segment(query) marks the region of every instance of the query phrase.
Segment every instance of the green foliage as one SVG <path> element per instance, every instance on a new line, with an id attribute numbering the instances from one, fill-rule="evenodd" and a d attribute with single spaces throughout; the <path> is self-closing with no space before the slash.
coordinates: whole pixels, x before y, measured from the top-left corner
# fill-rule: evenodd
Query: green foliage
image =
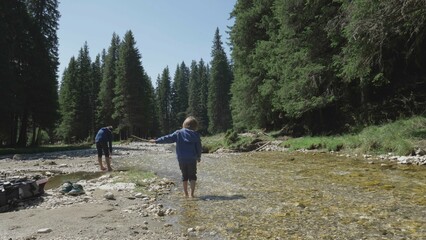
<path id="1" fill-rule="evenodd" d="M 426 102 L 426 94 L 421 89 L 425 88 L 424 68 L 420 67 L 426 62 L 425 35 L 426 12 L 423 0 L 401 1 L 371 1 L 359 0 L 355 1 L 331 0 L 306 1 L 292 0 L 286 1 L 248 0 L 237 2 L 231 15 L 236 20 L 230 34 L 235 79 L 231 87 L 232 97 L 231 101 L 233 124 L 237 130 L 256 128 L 284 129 L 302 134 L 328 134 L 334 132 L 341 132 L 349 125 L 376 124 L 380 122 L 423 113 Z"/>
<path id="2" fill-rule="evenodd" d="M 171 107 L 171 129 L 176 129 L 180 128 L 182 123 L 186 117 L 186 113 L 188 105 L 189 92 L 190 70 L 186 66 L 184 62 L 177 66 L 172 86 Z"/>
<path id="3" fill-rule="evenodd" d="M 233 144 L 237 142 L 239 139 L 237 132 L 232 130 L 227 130 L 225 134 L 224 141 L 225 145 L 229 145 L 228 146 Z"/>
<path id="4" fill-rule="evenodd" d="M 112 118 L 118 122 L 117 130 L 121 139 L 126 139 L 132 135 L 143 137 L 150 135 L 151 129 L 153 126 L 153 121 L 152 117 L 154 112 L 154 108 L 152 86 L 151 82 L 144 70 L 141 63 L 141 58 L 139 51 L 136 47 L 136 42 L 131 31 L 127 31 L 125 35 L 123 41 L 120 46 L 117 67 L 117 76 L 114 91 L 115 96 L 113 100 L 115 111 Z"/>
<path id="5" fill-rule="evenodd" d="M 231 101 L 233 125 L 237 130 L 256 128 L 265 126 L 268 118 L 272 115 L 270 97 L 266 93 L 261 95 L 258 89 L 265 77 L 266 71 L 262 67 L 258 67 L 260 63 L 254 59 L 257 44 L 264 40 L 269 38 L 268 33 L 268 27 L 270 24 L 268 20 L 271 15 L 271 8 L 274 1 L 257 1 L 249 0 L 247 1 L 237 1 L 233 11 L 231 14 L 235 19 L 235 23 L 230 32 L 230 37 L 233 50 L 232 55 L 234 66 L 233 70 L 235 78 L 231 86 L 232 97 Z"/>
<path id="6" fill-rule="evenodd" d="M 412 153 L 417 148 L 424 148 L 424 141 L 426 125 L 426 117 L 414 117 L 406 120 L 399 120 L 390 123 L 377 126 L 371 126 L 367 127 L 357 134 L 349 134 L 336 137 L 306 137 L 290 139 L 283 143 L 284 146 L 294 150 L 299 149 L 324 149 L 336 151 L 342 150 L 357 151 L 364 153 L 385 153 L 392 152 L 399 155 L 407 155 Z"/>
<path id="7" fill-rule="evenodd" d="M 52 129 L 57 119 L 58 101 L 56 72 L 58 64 L 58 55 L 57 51 L 58 43 L 56 32 L 58 28 L 59 13 L 57 9 L 58 5 L 57 0 L 44 0 L 40 1 L 28 0 L 19 0 L 15 1 L 1 1 L 0 6 L 0 29 L 2 33 L 0 39 L 0 81 L 1 85 L 0 100 L 7 105 L 0 108 L 2 116 L 0 131 L 1 144 L 24 147 L 28 144 L 28 134 L 36 135 L 40 128 L 47 130 Z M 36 137 L 31 139 L 30 143 L 34 145 L 37 141 Z"/>
<path id="8" fill-rule="evenodd" d="M 120 40 L 118 35 L 114 33 L 112 37 L 110 47 L 108 48 L 108 52 L 105 57 L 102 79 L 100 85 L 100 89 L 98 95 L 97 115 L 96 116 L 99 127 L 112 125 L 113 126 L 117 126 L 119 122 L 113 120 L 114 108 L 113 100 L 115 96 L 114 92 L 115 84 L 115 79 L 117 78 L 116 67 L 118 61 Z"/>
<path id="9" fill-rule="evenodd" d="M 219 29 L 216 30 L 213 42 L 212 53 L 211 52 L 212 57 L 210 73 L 210 79 L 208 87 L 208 102 L 209 132 L 212 133 L 216 133 L 223 132 L 230 128 L 232 123 L 230 107 L 230 88 L 232 81 L 232 74 L 227 57 L 222 45 Z"/>
<path id="10" fill-rule="evenodd" d="M 158 76 L 157 83 L 157 87 L 156 91 L 158 115 L 159 129 L 161 134 L 168 134 L 171 130 L 171 89 L 170 74 L 167 66 L 163 71 L 162 76 Z"/>

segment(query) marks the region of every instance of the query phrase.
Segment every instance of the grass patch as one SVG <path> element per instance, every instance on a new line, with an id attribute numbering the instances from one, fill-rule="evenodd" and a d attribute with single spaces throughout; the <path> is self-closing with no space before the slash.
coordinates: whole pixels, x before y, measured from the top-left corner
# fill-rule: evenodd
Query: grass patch
<path id="1" fill-rule="evenodd" d="M 90 149 L 92 146 L 92 144 L 85 143 L 87 144 L 69 145 L 48 145 L 36 147 L 24 148 L 0 148 L 0 155 L 17 154 L 28 154 L 39 153 L 50 152 L 67 151 L 71 150 Z"/>
<path id="2" fill-rule="evenodd" d="M 413 152 L 417 148 L 425 148 L 426 128 L 426 117 L 412 117 L 414 118 L 398 120 L 394 122 L 376 126 L 370 126 L 365 128 L 358 134 L 354 135 L 350 134 L 339 136 L 321 137 L 306 137 L 291 139 L 283 143 L 284 146 L 293 150 L 302 149 L 324 149 L 336 151 L 342 150 L 342 149 L 358 151 L 362 153 L 384 153 L 391 152 L 400 155 L 407 155 Z"/>
<path id="3" fill-rule="evenodd" d="M 147 193 L 147 187 L 149 186 L 150 182 L 146 180 L 156 178 L 156 176 L 154 173 L 134 168 L 132 168 L 127 171 L 121 172 L 120 172 L 116 181 L 114 182 L 122 182 L 135 183 L 136 187 L 135 190 L 139 192 L 146 193 Z"/>
<path id="4" fill-rule="evenodd" d="M 263 131 L 255 129 L 245 133 L 240 134 L 234 131 L 230 130 L 229 129 L 226 133 L 222 133 L 211 136 L 207 136 L 202 138 L 203 152 L 214 152 L 220 148 L 224 148 L 244 152 L 253 150 L 257 147 L 256 143 L 270 141 L 275 139 L 269 134 L 265 134 Z"/>
<path id="5" fill-rule="evenodd" d="M 290 139 L 282 144 L 291 150 L 304 149 L 312 150 L 315 149 L 326 149 L 330 151 L 340 151 L 344 146 L 343 142 L 345 142 L 345 141 L 344 137 L 300 137 L 302 138 L 298 138 Z"/>
<path id="6" fill-rule="evenodd" d="M 223 141 L 225 134 L 223 133 L 220 134 L 216 134 L 216 135 L 202 137 L 202 142 L 203 152 L 213 152 L 225 146 Z"/>

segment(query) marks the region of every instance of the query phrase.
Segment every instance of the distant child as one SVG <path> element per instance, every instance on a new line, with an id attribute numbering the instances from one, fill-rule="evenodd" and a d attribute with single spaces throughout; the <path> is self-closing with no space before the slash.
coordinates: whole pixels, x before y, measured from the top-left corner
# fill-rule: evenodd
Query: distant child
<path id="1" fill-rule="evenodd" d="M 107 126 L 109 127 L 104 127 L 99 130 L 95 138 L 96 145 L 98 157 L 99 166 L 101 171 L 106 171 L 104 170 L 112 171 L 111 164 L 111 159 L 110 155 L 112 154 L 112 142 L 113 138 L 112 131 L 113 127 L 111 126 Z M 102 161 L 102 154 L 106 155 L 105 156 L 105 160 L 107 167 L 107 168 L 104 167 Z"/>
<path id="2" fill-rule="evenodd" d="M 202 151 L 200 135 L 196 131 L 198 127 L 198 121 L 193 117 L 191 116 L 186 118 L 182 125 L 182 129 L 178 130 L 173 133 L 159 138 L 155 140 L 150 140 L 151 143 L 155 143 L 159 144 L 166 143 L 172 143 L 176 142 L 176 152 L 177 158 L 182 175 L 183 187 L 186 198 L 189 196 L 188 192 L 188 180 L 190 183 L 191 194 L 190 197 L 194 197 L 195 188 L 197 177 L 197 162 L 201 162 L 201 149 Z"/>

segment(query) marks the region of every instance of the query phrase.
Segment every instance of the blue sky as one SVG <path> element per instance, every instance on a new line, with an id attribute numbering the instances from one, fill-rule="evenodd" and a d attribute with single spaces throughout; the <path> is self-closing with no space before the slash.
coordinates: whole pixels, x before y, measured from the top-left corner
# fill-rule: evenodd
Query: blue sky
<path id="1" fill-rule="evenodd" d="M 198 61 L 202 58 L 205 62 L 209 63 L 211 59 L 211 48 L 215 30 L 218 26 L 224 47 L 230 59 L 228 41 L 227 26 L 232 26 L 234 21 L 229 19 L 230 13 L 233 9 L 236 0 L 106 0 L 60 0 L 59 9 L 61 15 L 58 32 L 59 42 L 59 75 L 61 80 L 63 72 L 72 56 L 77 57 L 79 51 L 87 41 L 92 62 L 97 54 L 101 53 L 103 49 L 108 50 L 114 31 L 122 39 L 128 30 L 132 31 L 136 41 L 136 45 L 142 57 L 142 65 L 154 83 L 165 67 L 169 67 L 172 79 L 178 63 L 179 65 L 183 60 L 188 67 L 193 59 Z"/>

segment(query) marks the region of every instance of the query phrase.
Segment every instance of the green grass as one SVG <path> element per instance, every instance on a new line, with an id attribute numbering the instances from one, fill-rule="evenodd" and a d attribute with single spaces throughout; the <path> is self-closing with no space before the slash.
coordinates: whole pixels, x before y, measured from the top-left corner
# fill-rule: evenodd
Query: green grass
<path id="1" fill-rule="evenodd" d="M 143 180 L 155 178 L 156 176 L 154 173 L 134 168 L 131 168 L 130 170 L 122 172 L 119 173 L 118 178 L 115 182 L 126 182 L 135 183 L 136 185 L 136 191 L 145 193 L 147 192 L 146 188 L 150 185 L 146 182 Z"/>
<path id="2" fill-rule="evenodd" d="M 36 147 L 22 148 L 0 148 L 0 155 L 17 154 L 31 154 L 36 153 L 51 152 L 64 151 L 73 150 L 84 149 L 88 149 L 92 147 L 92 144 L 79 144 L 75 145 L 48 145 Z"/>
<path id="3" fill-rule="evenodd" d="M 265 134 L 261 131 L 255 129 L 250 131 L 245 134 L 237 134 L 233 131 L 229 131 L 226 133 L 222 133 L 210 136 L 202 137 L 203 152 L 213 152 L 221 148 L 224 148 L 239 151 L 250 151 L 255 146 L 254 143 L 259 142 L 264 142 L 273 140 L 275 139 L 269 135 L 271 134 Z"/>
<path id="4" fill-rule="evenodd" d="M 377 126 L 370 126 L 365 128 L 358 134 L 349 134 L 340 136 L 320 137 L 306 137 L 291 139 L 283 143 L 283 145 L 293 150 L 300 149 L 324 149 L 337 151 L 344 149 L 344 150 L 357 151 L 361 153 L 375 153 L 373 154 L 391 152 L 400 155 L 407 155 L 411 153 L 417 148 L 425 148 L 426 132 L 426 117 L 414 117 L 409 119 L 404 119 L 389 123 Z"/>

